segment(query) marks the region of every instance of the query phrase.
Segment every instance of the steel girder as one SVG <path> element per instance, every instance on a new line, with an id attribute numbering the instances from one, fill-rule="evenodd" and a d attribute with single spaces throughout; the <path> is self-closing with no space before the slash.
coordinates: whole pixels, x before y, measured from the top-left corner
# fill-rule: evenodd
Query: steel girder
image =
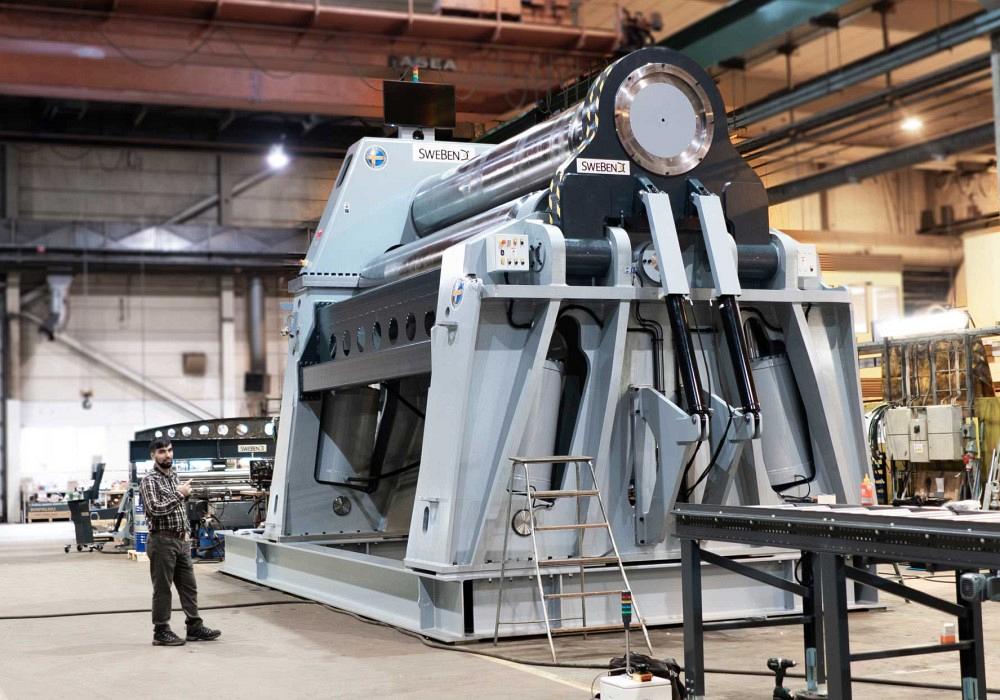
<path id="1" fill-rule="evenodd" d="M 77 266 L 85 263 L 92 267 L 136 268 L 141 265 L 148 269 L 167 267 L 206 269 L 262 268 L 277 270 L 297 270 L 307 245 L 305 229 L 256 228 L 193 224 L 143 227 L 126 222 L 21 220 L 0 219 L 0 267 L 53 266 Z"/>
<path id="2" fill-rule="evenodd" d="M 736 144 L 737 150 L 742 154 L 752 157 L 756 151 L 791 137 L 800 137 L 804 134 L 825 126 L 882 106 L 892 106 L 902 99 L 967 76 L 990 69 L 990 54 L 983 54 L 973 58 L 892 87 L 881 90 L 875 93 L 805 118 Z"/>
<path id="3" fill-rule="evenodd" d="M 941 160 L 955 154 L 988 146 L 994 142 L 994 126 L 992 121 L 918 144 L 882 154 L 840 167 L 834 168 L 803 178 L 768 188 L 769 203 L 773 205 L 839 186 L 860 181 L 888 171 L 896 170 L 932 160 Z"/>
<path id="4" fill-rule="evenodd" d="M 743 108 L 732 115 L 730 119 L 732 128 L 742 128 L 844 89 L 921 59 L 990 33 L 1000 30 L 1000 10 L 989 10 L 964 18 L 891 47 L 874 55 L 860 59 L 839 69 L 810 80 L 790 90 L 767 97 Z"/>
<path id="5" fill-rule="evenodd" d="M 659 42 L 663 46 L 687 53 L 706 68 L 782 36 L 793 28 L 845 4 L 846 0 L 739 0 L 685 29 Z M 583 98 L 591 82 L 601 68 L 544 100 L 523 114 L 485 134 L 478 140 L 488 143 L 499 143 L 542 121 Z"/>

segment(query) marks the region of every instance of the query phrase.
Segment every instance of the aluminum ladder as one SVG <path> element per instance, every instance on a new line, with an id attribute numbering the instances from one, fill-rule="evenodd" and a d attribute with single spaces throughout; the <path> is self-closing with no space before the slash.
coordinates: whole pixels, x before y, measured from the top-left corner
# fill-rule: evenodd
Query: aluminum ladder
<path id="1" fill-rule="evenodd" d="M 623 630 L 623 624 L 587 625 L 586 603 L 589 598 L 620 596 L 623 591 L 632 592 L 612 531 L 603 499 L 598 487 L 592 456 L 511 457 L 511 472 L 507 488 L 508 498 L 494 634 L 494 645 L 498 642 L 500 625 L 543 623 L 553 662 L 557 661 L 553 637 L 560 635 Z M 510 533 L 515 527 L 514 498 L 523 498 L 524 508 L 516 512 L 520 519 L 519 526 L 528 528 L 532 545 L 533 561 L 542 618 L 535 620 L 502 621 L 501 617 Z M 542 464 L 572 464 L 575 468 L 575 489 L 537 490 L 531 486 L 530 467 Z M 541 558 L 538 535 L 548 532 L 576 530 L 576 555 L 564 558 Z M 562 498 L 573 498 L 576 502 L 576 523 L 538 525 L 535 513 L 540 501 L 550 502 Z M 578 566 L 580 587 L 578 591 L 562 591 L 545 593 L 542 569 L 564 568 L 569 566 Z M 585 574 L 588 568 L 603 567 L 609 564 L 616 564 L 623 583 L 623 589 L 587 591 Z M 595 556 L 583 556 L 584 533 L 589 529 L 605 529 L 611 544 L 611 553 Z M 551 618 L 549 614 L 549 600 L 580 599 L 580 615 L 568 617 Z M 635 618 L 629 629 L 641 628 L 649 653 L 654 654 L 646 625 L 637 604 L 633 603 Z M 596 498 L 599 505 L 601 521 L 583 522 L 587 511 L 585 499 Z M 581 478 L 582 464 L 587 464 L 591 488 L 583 488 Z M 552 623 L 579 620 L 582 625 L 573 627 L 553 627 Z M 515 488 L 519 469 L 523 478 L 523 491 Z"/>

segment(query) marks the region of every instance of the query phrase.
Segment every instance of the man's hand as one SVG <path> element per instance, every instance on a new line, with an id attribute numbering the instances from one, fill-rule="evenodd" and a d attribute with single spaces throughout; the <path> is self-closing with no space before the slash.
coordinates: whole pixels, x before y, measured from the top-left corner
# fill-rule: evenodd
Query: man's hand
<path id="1" fill-rule="evenodd" d="M 191 479 L 178 486 L 177 491 L 181 496 L 186 498 L 190 495 L 191 491 Z"/>

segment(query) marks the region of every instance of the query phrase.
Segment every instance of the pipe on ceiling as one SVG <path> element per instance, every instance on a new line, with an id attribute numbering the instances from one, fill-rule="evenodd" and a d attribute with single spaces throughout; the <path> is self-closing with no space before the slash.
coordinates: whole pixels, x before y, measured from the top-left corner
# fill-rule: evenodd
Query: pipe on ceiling
<path id="1" fill-rule="evenodd" d="M 1000 10 L 991 10 L 977 13 L 888 48 L 876 54 L 858 60 L 838 70 L 830 72 L 803 83 L 793 89 L 768 96 L 733 113 L 730 118 L 731 128 L 738 129 L 777 115 L 914 62 L 984 35 L 1000 30 Z"/>
<path id="2" fill-rule="evenodd" d="M 52 335 L 53 341 L 58 342 L 75 352 L 87 360 L 104 368 L 158 397 L 179 410 L 197 419 L 207 420 L 217 418 L 214 415 L 169 389 L 151 380 L 146 376 L 110 359 L 103 353 L 99 352 L 64 332 L 59 332 Z M 30 322 L 43 330 L 47 329 L 45 320 L 28 312 L 22 311 L 8 315 Z"/>
<path id="3" fill-rule="evenodd" d="M 933 160 L 941 160 L 956 154 L 985 147 L 994 143 L 994 125 L 992 121 L 914 145 L 888 152 L 853 163 L 823 171 L 810 176 L 771 187 L 767 189 L 769 204 L 774 205 L 847 184 L 856 183 L 883 173 L 908 167 Z"/>
<path id="4" fill-rule="evenodd" d="M 261 276 L 255 275 L 250 278 L 248 285 L 248 341 L 250 356 L 250 373 L 257 375 L 263 375 L 267 372 L 264 334 L 264 322 L 265 308 L 263 282 Z"/>
<path id="5" fill-rule="evenodd" d="M 765 147 L 792 137 L 801 137 L 811 131 L 885 105 L 893 105 L 900 100 L 953 81 L 989 69 L 991 56 L 987 53 L 960 62 L 940 70 L 840 105 L 735 144 L 737 151 L 743 155 L 753 156 L 755 152 Z"/>
<path id="6" fill-rule="evenodd" d="M 149 18 L 160 17 L 223 23 L 261 28 L 275 27 L 301 31 L 330 31 L 445 41 L 464 41 L 537 48 L 559 48 L 572 51 L 606 53 L 613 51 L 619 41 L 617 29 L 506 21 L 499 16 L 476 18 L 401 11 L 377 10 L 340 5 L 294 2 L 286 0 L 226 0 L 222 3 L 215 0 L 117 0 L 109 12 L 107 0 L 83 0 L 71 8 L 48 8 L 53 12 L 89 11 L 106 17 Z"/>

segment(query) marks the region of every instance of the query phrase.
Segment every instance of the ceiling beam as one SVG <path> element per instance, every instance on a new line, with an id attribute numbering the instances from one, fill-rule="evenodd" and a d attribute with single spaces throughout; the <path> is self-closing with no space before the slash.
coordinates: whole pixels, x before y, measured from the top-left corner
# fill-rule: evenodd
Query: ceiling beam
<path id="1" fill-rule="evenodd" d="M 812 0 L 805 2 L 798 0 L 737 0 L 729 5 L 711 14 L 687 29 L 661 40 L 659 44 L 691 55 L 707 68 L 722 60 L 770 40 L 830 8 L 845 4 L 845 0 Z M 548 96 L 536 106 L 484 135 L 478 140 L 489 143 L 499 143 L 546 119 L 552 114 L 568 107 L 581 99 L 594 78 L 604 68 L 601 66 L 554 95 Z"/>
<path id="2" fill-rule="evenodd" d="M 265 109 L 275 111 L 382 118 L 381 91 L 366 86 L 362 78 L 313 74 L 302 74 L 283 80 L 267 76 L 252 68 L 227 68 L 179 64 L 152 68 L 110 56 L 101 60 L 101 65 L 88 65 L 70 56 L 31 56 L 5 49 L 0 41 L 0 92 L 11 95 L 73 99 L 248 110 Z"/>
<path id="3" fill-rule="evenodd" d="M 854 62 L 844 67 L 808 81 L 789 90 L 778 93 L 738 110 L 730 118 L 733 128 L 740 128 L 832 94 L 846 87 L 851 86 L 948 49 L 985 34 L 1000 30 L 1000 10 L 989 10 L 964 18 Z"/>
<path id="4" fill-rule="evenodd" d="M 827 125 L 850 118 L 879 107 L 896 104 L 900 100 L 959 79 L 968 77 L 988 70 L 990 66 L 990 54 L 983 54 L 910 81 L 878 91 L 870 95 L 840 105 L 832 109 L 824 111 L 738 143 L 735 148 L 742 154 L 750 154 L 772 144 L 792 138 L 799 138 Z"/>
<path id="5" fill-rule="evenodd" d="M 883 173 L 908 167 L 928 161 L 943 159 L 956 154 L 985 147 L 994 143 L 994 125 L 992 121 L 928 141 L 875 156 L 847 165 L 823 171 L 810 176 L 768 188 L 768 198 L 771 205 L 777 204 L 847 184 L 856 183 Z"/>
<path id="6" fill-rule="evenodd" d="M 660 45 L 683 52 L 706 68 L 713 66 L 727 59 L 737 58 L 762 45 L 782 36 L 795 27 L 808 23 L 811 19 L 833 11 L 845 4 L 846 0 L 812 0 L 806 3 L 799 0 L 740 0 L 725 7 L 699 21 L 660 41 Z"/>
<path id="7" fill-rule="evenodd" d="M 109 9 L 108 0 L 57 0 L 29 7 L 34 14 L 73 15 L 84 17 L 89 23 L 128 16 L 144 22 L 182 21 L 203 24 L 213 23 L 239 27 L 271 28 L 291 34 L 314 33 L 361 34 L 408 38 L 421 42 L 458 42 L 608 53 L 614 49 L 618 40 L 617 27 L 589 27 L 505 20 L 501 17 L 479 18 L 420 12 L 378 10 L 323 2 L 299 2 L 292 0 L 163 0 L 114 0 Z M 1 1 L 0 5 L 22 10 L 28 6 L 19 2 Z"/>
<path id="8" fill-rule="evenodd" d="M 134 269 L 140 265 L 147 269 L 174 268 L 232 271 L 242 269 L 265 269 L 297 273 L 309 241 L 306 228 L 261 228 L 222 226 L 210 224 L 156 225 L 143 227 L 131 222 L 90 221 L 18 220 L 0 219 L 0 269 L 45 268 L 55 266 L 91 269 Z"/>
<path id="9" fill-rule="evenodd" d="M 949 0 L 945 3 L 940 0 L 896 0 L 894 4 L 887 9 L 891 32 L 923 33 L 929 27 L 983 10 L 985 6 L 977 0 Z M 860 14 L 853 18 L 850 24 L 852 28 L 868 29 L 878 32 L 880 42 L 882 27 L 881 14 L 874 10 L 870 12 Z"/>
<path id="10" fill-rule="evenodd" d="M 554 87 L 589 70 L 605 54 L 526 48 L 482 46 L 444 42 L 429 49 L 425 44 L 399 37 L 278 32 L 263 29 L 174 21 L 156 22 L 111 14 L 97 23 L 89 14 L 17 12 L 3 12 L 4 29 L 0 41 L 0 92 L 11 95 L 354 117 L 382 119 L 381 80 L 398 79 L 412 61 L 424 62 L 422 77 L 429 81 L 455 84 L 459 123 L 490 124 L 502 115 L 529 104 Z"/>

